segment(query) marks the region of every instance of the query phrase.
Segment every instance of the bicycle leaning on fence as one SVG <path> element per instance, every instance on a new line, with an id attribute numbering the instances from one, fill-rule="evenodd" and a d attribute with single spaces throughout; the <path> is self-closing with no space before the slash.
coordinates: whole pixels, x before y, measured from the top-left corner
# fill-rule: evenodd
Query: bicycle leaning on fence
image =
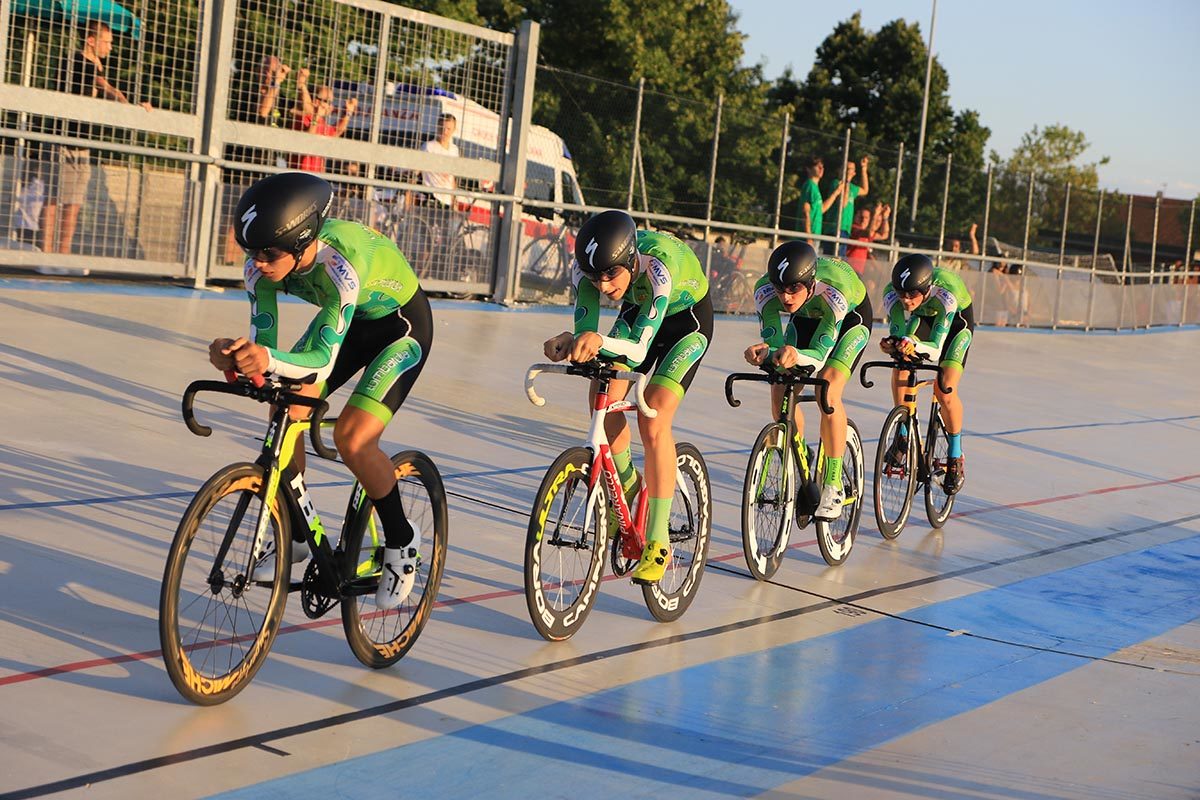
<path id="1" fill-rule="evenodd" d="M 917 486 L 923 486 L 926 513 L 931 526 L 936 529 L 943 527 L 952 510 L 955 494 L 946 492 L 944 486 L 948 456 L 948 439 L 936 394 L 932 401 L 927 433 L 922 443 L 917 408 L 918 390 L 934 380 L 917 381 L 917 371 L 932 371 L 941 382 L 943 367 L 897 356 L 893 361 L 876 361 L 863 364 L 860 369 L 860 381 L 866 389 L 875 385 L 865 377 L 868 369 L 880 367 L 907 373 L 901 402 L 892 409 L 885 419 L 878 443 L 874 470 L 874 505 L 877 524 L 882 536 L 890 540 L 899 536 L 907 522 Z M 954 390 L 942 384 L 943 393 L 948 394 Z"/>
<path id="2" fill-rule="evenodd" d="M 760 373 L 735 373 L 727 376 L 725 384 L 726 399 L 731 407 L 742 405 L 733 395 L 733 384 L 738 381 L 755 381 L 786 387 L 775 419 L 760 431 L 751 450 L 744 480 L 742 500 L 742 535 L 744 555 L 751 574 L 758 580 L 768 580 L 778 570 L 787 548 L 793 520 L 799 530 L 807 527 L 820 501 L 821 471 L 817 466 L 825 463 L 823 444 L 818 450 L 814 461 L 810 447 L 802 451 L 797 445 L 797 430 L 792 410 L 796 402 L 817 402 L 826 413 L 833 413 L 826 398 L 828 381 L 811 377 L 812 367 L 794 368 L 783 373 L 765 366 Z M 864 475 L 861 438 L 856 424 L 848 418 L 842 476 L 844 496 L 842 515 L 835 521 L 815 520 L 816 539 L 822 556 L 831 567 L 844 563 L 853 546 L 861 515 Z M 803 386 L 814 386 L 815 395 L 800 396 Z"/>
<path id="3" fill-rule="evenodd" d="M 165 666 L 174 686 L 186 699 L 205 706 L 228 701 L 247 685 L 264 662 L 280 626 L 288 593 L 299 590 L 304 614 L 315 620 L 340 603 L 344 632 L 351 650 L 364 665 L 377 669 L 393 665 L 410 650 L 430 616 L 444 568 L 448 530 L 445 492 L 439 472 L 426 454 L 407 450 L 392 457 L 407 516 L 428 535 L 422 539 L 415 586 L 405 602 L 391 612 L 374 608 L 374 597 L 381 576 L 383 529 L 364 490 L 354 481 L 336 548 L 330 542 L 302 475 L 288 466 L 306 431 L 318 456 L 337 461 L 337 452 L 322 443 L 319 431 L 337 422 L 323 419 L 326 401 L 295 394 L 295 382 L 252 382 L 243 378 L 230 382 L 194 381 L 183 395 L 183 418 L 190 431 L 208 437 L 212 429 L 197 422 L 193 408 L 197 393 L 211 392 L 241 396 L 272 405 L 271 417 L 257 461 L 233 463 L 217 471 L 194 496 L 177 529 L 164 569 L 159 608 L 159 632 Z M 293 547 L 307 545 L 311 556 L 301 581 L 291 581 Z M 297 404 L 315 409 L 310 420 L 291 420 L 288 409 Z"/>
<path id="4" fill-rule="evenodd" d="M 546 640 L 566 640 L 578 630 L 594 605 L 607 556 L 617 577 L 630 573 L 645 549 L 648 492 L 640 492 L 634 509 L 627 503 L 605 433 L 604 420 L 608 414 L 637 410 L 652 418 L 657 412 L 646 404 L 643 394 L 648 375 L 637 375 L 632 388 L 636 399 L 609 402 L 609 387 L 611 380 L 631 380 L 631 373 L 614 369 L 610 363 L 598 360 L 582 364 L 534 364 L 528 370 L 525 382 L 528 398 L 537 406 L 545 405 L 532 386 L 542 372 L 574 375 L 598 381 L 587 445 L 568 448 L 552 462 L 535 496 L 525 545 L 524 576 L 526 602 L 535 628 Z M 695 446 L 682 442 L 676 443 L 676 480 L 668 527 L 672 557 L 661 580 L 641 586 L 646 607 L 657 620 L 667 622 L 681 617 L 694 598 L 704 572 L 711 532 L 712 504 L 707 465 Z M 617 523 L 617 531 L 609 531 L 610 508 Z"/>

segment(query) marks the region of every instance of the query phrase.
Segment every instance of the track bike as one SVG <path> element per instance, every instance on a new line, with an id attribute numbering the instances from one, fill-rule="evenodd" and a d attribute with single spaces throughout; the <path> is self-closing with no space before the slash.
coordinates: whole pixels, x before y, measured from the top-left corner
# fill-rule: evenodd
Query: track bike
<path id="1" fill-rule="evenodd" d="M 828 381 L 811 377 L 812 367 L 796 368 L 783 372 L 768 367 L 757 373 L 735 373 L 727 376 L 725 384 L 726 399 L 731 407 L 742 405 L 733 395 L 733 384 L 738 381 L 755 381 L 784 386 L 785 391 L 774 421 L 766 425 L 757 435 L 748 460 L 742 495 L 742 535 L 744 555 L 751 574 L 758 580 L 768 580 L 778 570 L 787 548 L 793 520 L 800 530 L 808 526 L 819 503 L 824 467 L 824 444 L 820 447 L 814 459 L 809 448 L 802 453 L 795 440 L 797 430 L 792 411 L 796 402 L 817 402 L 826 414 L 834 413 L 827 400 Z M 853 546 L 861 516 L 864 476 L 861 436 L 853 420 L 848 419 L 842 475 L 844 497 L 842 515 L 835 521 L 815 520 L 816 539 L 823 558 L 831 567 L 844 563 Z M 813 386 L 814 395 L 801 396 L 800 392 L 804 386 Z"/>
<path id="2" fill-rule="evenodd" d="M 565 640 L 577 631 L 594 605 L 607 558 L 616 576 L 625 576 L 636 566 L 646 544 L 645 529 L 648 513 L 648 492 L 641 491 L 632 510 L 623 491 L 604 428 L 605 416 L 637 409 L 651 418 L 657 413 L 644 402 L 644 387 L 649 377 L 615 369 L 609 362 L 601 360 L 575 365 L 542 363 L 530 366 L 525 381 L 527 396 L 538 407 L 546 402 L 534 391 L 534 381 L 541 372 L 580 376 L 596 382 L 594 409 L 586 445 L 567 448 L 552 463 L 537 490 L 525 543 L 524 580 L 527 605 L 534 627 L 546 640 Z M 676 480 L 668 527 L 672 558 L 663 577 L 655 583 L 641 585 L 645 603 L 655 619 L 665 622 L 680 618 L 693 600 L 703 575 L 711 533 L 712 505 L 708 469 L 696 446 L 681 442 L 676 444 Z M 609 400 L 610 381 L 632 379 L 635 400 Z M 609 531 L 610 507 L 615 516 L 617 531 Z"/>
<path id="3" fill-rule="evenodd" d="M 865 377 L 870 368 L 885 368 L 908 372 L 901 401 L 887 415 L 880 434 L 874 466 L 874 505 L 877 524 L 882 536 L 890 540 L 899 536 L 909 517 L 916 488 L 923 485 L 927 518 L 933 528 L 940 529 L 949 517 L 956 495 L 945 492 L 944 483 L 948 458 L 948 439 L 936 394 L 932 401 L 926 437 L 922 443 L 917 408 L 918 390 L 934 380 L 917 381 L 917 371 L 931 371 L 945 394 L 953 390 L 941 383 L 943 370 L 940 366 L 922 363 L 918 360 L 898 357 L 891 361 L 876 361 L 863 364 L 860 369 L 860 381 L 866 389 L 875 385 Z M 901 435 L 902 427 L 908 435 Z"/>
<path id="4" fill-rule="evenodd" d="M 323 400 L 297 395 L 298 382 L 261 380 L 195 381 L 183 393 L 182 416 L 191 433 L 209 437 L 212 429 L 197 422 L 193 406 L 198 393 L 209 392 L 239 396 L 271 404 L 272 412 L 258 460 L 234 463 L 217 471 L 194 496 L 179 524 L 164 567 L 159 608 L 159 635 L 167 672 L 180 694 L 201 706 L 226 702 L 244 688 L 263 664 L 280 626 L 288 594 L 298 590 L 305 615 L 316 620 L 339 603 L 345 636 L 354 655 L 366 666 L 379 669 L 394 664 L 410 650 L 427 622 L 436 599 L 446 557 L 448 526 L 445 492 L 438 470 L 426 454 L 409 450 L 391 457 L 407 516 L 423 532 L 415 586 L 406 601 L 390 612 L 376 609 L 373 599 L 381 576 L 383 533 L 372 503 L 357 480 L 353 483 L 336 548 L 331 544 L 301 473 L 290 466 L 306 431 L 316 454 L 337 461 L 337 452 L 323 443 L 319 432 L 337 423 L 323 418 L 328 406 Z M 291 580 L 292 552 L 302 541 L 312 554 L 300 581 Z M 293 405 L 314 409 L 310 420 L 292 420 L 288 412 Z"/>

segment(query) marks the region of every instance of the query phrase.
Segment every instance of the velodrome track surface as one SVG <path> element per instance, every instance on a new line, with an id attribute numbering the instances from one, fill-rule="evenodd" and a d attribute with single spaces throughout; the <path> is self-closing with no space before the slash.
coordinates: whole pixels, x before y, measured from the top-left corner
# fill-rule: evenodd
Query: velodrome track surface
<path id="1" fill-rule="evenodd" d="M 179 419 L 179 393 L 192 379 L 218 377 L 205 362 L 207 341 L 246 330 L 244 293 L 10 279 L 0 281 L 0 724 L 0 797 L 454 797 L 765 796 L 783 798 L 1197 798 L 1200 781 L 1200 332 L 1056 333 L 980 328 L 961 393 L 967 405 L 967 484 L 944 531 L 932 532 L 918 509 L 898 541 L 881 539 L 869 507 L 847 564 L 829 569 L 805 531 L 769 585 L 749 578 L 741 552 L 738 503 L 748 446 L 767 415 L 765 388 L 745 385 L 739 410 L 725 405 L 721 383 L 758 331 L 748 319 L 718 318 L 714 343 L 676 421 L 677 438 L 695 442 L 706 456 L 713 485 L 715 522 L 709 565 L 696 601 L 678 623 L 655 624 L 629 582 L 609 579 L 582 632 L 566 643 L 544 643 L 529 622 L 521 587 L 521 552 L 533 493 L 553 456 L 582 437 L 586 418 L 581 380 L 548 375 L 538 383 L 549 405 L 533 408 L 521 392 L 524 367 L 541 359 L 540 341 L 570 325 L 564 310 L 509 310 L 473 303 L 435 302 L 436 339 L 429 366 L 385 436 L 389 450 L 418 447 L 436 459 L 450 494 L 450 550 L 438 608 L 413 651 L 393 668 L 375 673 L 360 666 L 345 643 L 337 613 L 312 623 L 293 598 L 270 657 L 249 688 L 225 705 L 199 709 L 176 695 L 158 654 L 157 605 L 163 561 L 180 514 L 205 477 L 228 462 L 253 459 L 263 427 L 260 407 L 233 399 L 199 407 L 216 431 L 208 440 L 191 436 Z M 329 527 L 336 531 L 350 478 L 340 467 L 310 458 L 310 484 Z M 872 391 L 853 385 L 846 397 L 871 459 L 889 396 L 881 380 Z M 298 334 L 311 309 L 285 304 L 285 328 Z"/>

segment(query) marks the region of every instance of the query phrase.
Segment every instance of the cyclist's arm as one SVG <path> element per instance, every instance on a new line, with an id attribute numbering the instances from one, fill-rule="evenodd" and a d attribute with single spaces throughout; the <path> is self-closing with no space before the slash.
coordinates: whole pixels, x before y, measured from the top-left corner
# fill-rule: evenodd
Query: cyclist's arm
<path id="1" fill-rule="evenodd" d="M 787 343 L 798 350 L 800 366 L 822 367 L 836 343 L 842 323 L 849 310 L 848 303 L 844 295 L 832 286 L 826 286 L 819 297 L 815 299 L 819 306 L 821 316 L 810 341 L 803 343 L 798 342 L 794 315 L 787 333 Z"/>
<path id="2" fill-rule="evenodd" d="M 337 257 L 333 263 L 325 265 L 324 277 L 332 284 L 333 289 L 299 341 L 290 352 L 269 348 L 268 353 L 270 358 L 268 371 L 281 377 L 311 382 L 324 381 L 331 372 L 341 346 L 347 333 L 357 305 L 360 282 L 357 273 L 349 263 Z M 335 269 L 333 265 L 340 262 L 341 268 Z"/>
<path id="3" fill-rule="evenodd" d="M 951 292 L 939 286 L 935 286 L 928 301 L 933 303 L 938 308 L 932 325 L 928 341 L 922 341 L 912 334 L 908 336 L 914 343 L 917 354 L 926 357 L 930 360 L 936 360 L 940 355 L 943 348 L 955 314 L 958 308 L 957 298 Z"/>
<path id="4" fill-rule="evenodd" d="M 760 325 L 760 334 L 762 341 L 768 345 L 770 349 L 768 357 L 785 344 L 785 333 L 780 321 L 783 309 L 774 288 L 769 282 L 756 289 L 754 297 L 756 310 Z"/>
<path id="5" fill-rule="evenodd" d="M 889 337 L 900 339 L 910 336 L 920 322 L 915 314 L 911 319 L 907 318 L 904 309 L 894 288 L 889 284 L 886 288 L 884 296 L 884 316 L 889 324 Z"/>
<path id="6" fill-rule="evenodd" d="M 277 347 L 278 337 L 278 314 L 277 285 L 264 278 L 259 270 L 253 266 L 253 261 L 247 260 L 245 268 L 244 280 L 251 307 L 250 328 L 248 338 L 251 342 L 267 348 Z"/>
<path id="7" fill-rule="evenodd" d="M 574 335 L 578 336 L 583 333 L 590 332 L 598 333 L 599 324 L 600 296 L 598 288 L 589 280 L 585 279 L 583 272 L 579 268 L 577 262 L 572 260 L 572 280 L 576 293 Z"/>
<path id="8" fill-rule="evenodd" d="M 629 367 L 636 367 L 645 360 L 651 343 L 661 326 L 669 304 L 672 285 L 670 273 L 664 264 L 656 258 L 650 258 L 646 272 L 653 292 L 641 306 L 637 318 L 627 333 L 623 321 L 619 318 L 610 335 L 603 337 L 600 354 L 607 358 L 621 358 Z"/>

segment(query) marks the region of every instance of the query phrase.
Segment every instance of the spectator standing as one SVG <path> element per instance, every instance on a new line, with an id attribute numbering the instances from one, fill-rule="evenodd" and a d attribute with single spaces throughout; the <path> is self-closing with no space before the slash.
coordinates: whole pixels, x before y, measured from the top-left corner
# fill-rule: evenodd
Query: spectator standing
<path id="1" fill-rule="evenodd" d="M 839 224 L 834 228 L 843 238 L 850 239 L 853 225 L 855 204 L 857 198 L 869 195 L 869 180 L 868 171 L 869 157 L 865 156 L 860 160 L 861 168 L 860 184 L 853 183 L 857 171 L 855 162 L 849 161 L 846 165 L 846 183 L 843 185 L 840 179 L 836 180 L 833 189 L 832 196 L 835 200 L 840 191 L 844 196 Z M 842 243 L 839 249 L 839 256 L 845 252 L 846 244 Z"/>
<path id="2" fill-rule="evenodd" d="M 819 183 L 824 174 L 823 159 L 814 156 L 809 162 L 806 169 L 808 177 L 801 189 L 801 195 L 798 205 L 798 214 L 801 230 L 808 234 L 807 243 L 820 253 L 820 242 L 812 237 L 822 233 L 822 224 L 824 215 L 837 199 L 837 194 L 832 192 L 828 198 L 822 198 Z"/>
<path id="3" fill-rule="evenodd" d="M 450 210 L 455 205 L 454 196 L 448 192 L 456 188 L 455 176 L 447 172 L 435 172 L 426 170 L 421 173 L 421 184 L 429 189 L 417 200 L 420 204 L 443 210 Z M 452 114 L 444 113 L 439 117 L 437 136 L 424 142 L 421 148 L 423 152 L 459 158 L 459 150 L 453 139 L 457 126 L 457 120 Z"/>
<path id="4" fill-rule="evenodd" d="M 91 176 L 91 150 L 76 144 L 63 144 L 55 148 L 51 180 L 47 181 L 47 194 L 41 213 L 41 244 L 43 252 L 69 253 Z M 133 102 L 107 78 L 105 61 L 113 48 L 113 34 L 110 25 L 94 19 L 86 25 L 84 43 L 82 49 L 62 61 L 58 78 L 58 89 L 78 96 L 108 99 L 127 104 Z M 94 126 L 88 122 L 68 121 L 62 131 L 65 136 L 89 141 L 95 138 Z M 66 271 L 44 267 L 41 272 L 62 274 Z M 153 108 L 149 102 L 137 103 L 149 112 Z"/>
<path id="5" fill-rule="evenodd" d="M 308 90 L 308 80 L 310 73 L 306 67 L 297 72 L 297 103 L 292 111 L 294 128 L 314 134 L 337 138 L 344 134 L 358 105 L 358 98 L 347 99 L 340 118 L 336 125 L 330 123 L 329 119 L 334 111 L 334 95 L 332 87 L 325 85 L 318 86 L 314 97 Z M 325 157 L 318 155 L 302 155 L 296 154 L 289 159 L 289 166 L 296 170 L 321 173 L 325 171 Z"/>

